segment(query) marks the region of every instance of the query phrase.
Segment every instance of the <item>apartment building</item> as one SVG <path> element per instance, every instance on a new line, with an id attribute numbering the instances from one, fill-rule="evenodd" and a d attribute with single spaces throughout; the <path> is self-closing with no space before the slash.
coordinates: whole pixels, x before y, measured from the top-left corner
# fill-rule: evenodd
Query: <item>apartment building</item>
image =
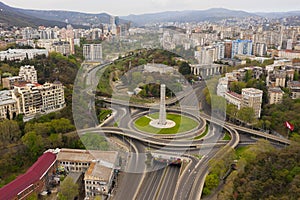
<path id="1" fill-rule="evenodd" d="M 228 78 L 226 77 L 222 77 L 224 78 L 220 78 L 218 82 L 217 89 L 217 95 L 220 96 L 225 97 L 225 95 L 228 90 Z"/>
<path id="2" fill-rule="evenodd" d="M 102 45 L 100 44 L 85 44 L 83 47 L 83 55 L 86 61 L 90 61 L 95 62 L 95 61 L 97 62 L 102 61 L 103 56 L 102 55 Z"/>
<path id="3" fill-rule="evenodd" d="M 291 98 L 294 99 L 300 99 L 300 82 L 298 81 L 292 81 L 288 83 L 288 87 L 290 90 L 291 94 Z"/>
<path id="4" fill-rule="evenodd" d="M 61 109 L 66 106 L 65 105 L 64 90 L 63 85 L 59 82 L 57 81 L 53 83 L 45 83 L 45 84 L 38 87 L 39 91 L 40 91 L 42 100 L 42 104 L 41 111 L 44 112 L 49 112 Z"/>
<path id="5" fill-rule="evenodd" d="M 23 78 L 21 79 L 27 82 L 33 83 L 37 83 L 38 82 L 37 79 L 37 71 L 36 71 L 34 66 L 26 65 L 25 66 L 21 66 L 20 69 L 19 73 L 19 77 Z"/>
<path id="6" fill-rule="evenodd" d="M 44 49 L 10 49 L 6 51 L 1 51 L 0 54 L 0 59 L 1 61 L 6 60 L 13 60 L 11 61 L 17 60 L 21 61 L 25 59 L 33 59 L 35 56 L 40 55 L 46 55 L 44 56 L 48 57 L 48 51 Z"/>
<path id="7" fill-rule="evenodd" d="M 13 98 L 17 101 L 18 113 L 24 114 L 27 118 L 33 117 L 37 114 L 42 114 L 52 112 L 61 109 L 65 107 L 64 90 L 63 85 L 59 82 L 55 82 L 53 83 L 46 83 L 43 85 L 36 83 L 21 83 L 15 84 L 13 92 Z"/>
<path id="8" fill-rule="evenodd" d="M 261 114 L 261 109 L 262 101 L 263 91 L 258 89 L 252 88 L 246 88 L 242 89 L 242 95 L 241 108 L 246 107 L 250 107 L 254 109 L 255 115 L 256 118 L 260 118 Z"/>
<path id="9" fill-rule="evenodd" d="M 41 112 L 42 104 L 42 98 L 41 94 L 39 90 L 40 85 L 37 83 L 19 83 L 14 85 L 13 96 L 16 99 L 18 107 L 18 113 L 22 113 L 26 116 L 33 116 Z"/>
<path id="10" fill-rule="evenodd" d="M 22 81 L 23 81 L 23 78 L 19 76 L 12 76 L 14 77 L 10 77 L 2 78 L 2 84 L 3 88 L 12 89 L 15 83 Z"/>
<path id="11" fill-rule="evenodd" d="M 116 152 L 105 151 L 85 150 L 61 149 L 57 156 L 57 160 L 59 165 L 65 169 L 66 171 L 71 172 L 84 173 L 84 184 L 86 197 L 94 197 L 98 195 L 104 194 L 108 194 L 108 193 L 111 188 L 114 177 L 114 170 L 118 164 L 117 165 L 118 159 L 118 153 Z"/>
<path id="12" fill-rule="evenodd" d="M 232 53 L 231 58 L 233 58 L 237 55 L 246 55 L 251 56 L 252 54 L 252 41 L 250 40 L 235 40 L 233 41 L 232 42 Z"/>
<path id="13" fill-rule="evenodd" d="M 241 108 L 241 105 L 242 95 L 238 94 L 234 92 L 229 91 L 225 93 L 225 98 L 227 102 L 234 105 L 239 109 Z"/>
<path id="14" fill-rule="evenodd" d="M 18 112 L 17 102 L 12 96 L 12 91 L 8 90 L 3 90 L 5 91 L 0 91 L 0 119 L 12 119 L 17 116 Z"/>
<path id="15" fill-rule="evenodd" d="M 284 93 L 281 89 L 280 87 L 275 87 L 273 88 L 269 88 L 268 91 L 268 100 L 269 104 L 277 104 L 282 102 L 283 97 Z"/>

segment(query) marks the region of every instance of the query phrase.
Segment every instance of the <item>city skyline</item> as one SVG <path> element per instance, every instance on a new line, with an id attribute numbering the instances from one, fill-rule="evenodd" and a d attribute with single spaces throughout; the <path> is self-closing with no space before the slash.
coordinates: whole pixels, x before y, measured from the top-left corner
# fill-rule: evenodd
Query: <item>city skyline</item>
<path id="1" fill-rule="evenodd" d="M 6 0 L 1 1 L 10 6 L 26 9 L 43 10 L 64 10 L 88 13 L 100 13 L 105 12 L 113 15 L 124 16 L 132 14 L 140 14 L 161 12 L 168 11 L 198 10 L 204 10 L 212 8 L 223 8 L 235 10 L 241 10 L 249 12 L 283 12 L 300 10 L 300 5 L 297 0 L 290 0 L 282 1 L 278 0 L 272 1 L 261 1 L 255 0 L 250 3 L 245 1 L 223 0 L 216 2 L 210 1 L 196 2 L 192 0 L 183 1 L 175 0 L 174 1 L 168 0 L 146 0 L 142 1 L 134 0 L 127 1 L 121 0 L 114 0 L 109 3 L 105 2 L 102 0 L 99 1 L 91 0 L 89 4 L 82 4 L 82 2 L 78 0 L 58 1 L 59 0 L 45 1 L 40 1 L 28 0 L 26 1 Z M 122 6 L 115 6 L 120 5 Z"/>

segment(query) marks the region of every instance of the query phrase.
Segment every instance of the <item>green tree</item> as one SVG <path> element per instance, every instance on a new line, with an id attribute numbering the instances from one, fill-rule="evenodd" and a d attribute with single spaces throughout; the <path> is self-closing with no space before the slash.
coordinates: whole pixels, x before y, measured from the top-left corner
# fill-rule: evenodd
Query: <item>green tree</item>
<path id="1" fill-rule="evenodd" d="M 252 79 L 253 75 L 253 74 L 252 70 L 247 70 L 245 74 L 244 81 L 247 82 Z"/>
<path id="2" fill-rule="evenodd" d="M 245 88 L 246 88 L 246 83 L 244 82 L 232 82 L 230 85 L 230 90 L 236 93 L 241 94 L 242 89 Z"/>
<path id="3" fill-rule="evenodd" d="M 244 107 L 239 110 L 237 116 L 238 114 L 238 119 L 245 123 L 252 124 L 255 118 L 255 113 L 253 108 L 249 107 Z"/>
<path id="4" fill-rule="evenodd" d="M 182 62 L 179 67 L 179 72 L 183 75 L 187 75 L 191 74 L 191 69 L 190 65 L 186 62 Z"/>
<path id="5" fill-rule="evenodd" d="M 142 58 L 138 60 L 138 64 L 141 65 L 143 65 L 147 63 L 148 62 L 144 59 Z"/>
<path id="6" fill-rule="evenodd" d="M 22 137 L 22 141 L 24 145 L 28 148 L 30 156 L 33 159 L 37 159 L 40 154 L 44 148 L 43 139 L 41 135 L 37 135 L 36 132 L 32 131 L 27 133 Z"/>
<path id="7" fill-rule="evenodd" d="M 58 199 L 61 200 L 72 200 L 79 194 L 78 185 L 75 183 L 74 182 L 73 178 L 68 176 L 64 180 L 61 184 L 60 187 L 60 192 L 58 194 Z"/>
<path id="8" fill-rule="evenodd" d="M 238 109 L 237 106 L 236 106 L 232 104 L 227 104 L 226 114 L 228 115 L 229 119 L 233 120 L 237 118 Z"/>
<path id="9" fill-rule="evenodd" d="M 130 80 L 132 84 L 130 85 L 131 87 L 131 89 L 133 89 L 137 87 L 137 86 L 143 82 L 143 76 L 141 72 L 137 71 L 136 72 L 132 72 L 132 79 Z"/>
<path id="10" fill-rule="evenodd" d="M 40 136 L 46 137 L 50 135 L 51 131 L 51 127 L 50 122 L 40 123 L 34 123 L 28 122 L 30 123 L 26 123 L 25 128 L 25 133 L 31 132 L 32 131 L 36 132 L 37 135 L 42 135 Z"/>
<path id="11" fill-rule="evenodd" d="M 21 132 L 19 128 L 18 122 L 11 120 L 5 120 L 1 122 L 0 123 L 0 138 L 2 142 L 6 144 L 7 143 L 11 143 L 15 142 L 19 140 L 21 136 Z"/>
<path id="12" fill-rule="evenodd" d="M 58 148 L 63 146 L 62 139 L 62 135 L 60 134 L 56 134 L 52 133 L 46 140 L 47 146 L 47 148 Z"/>
<path id="13" fill-rule="evenodd" d="M 109 148 L 108 142 L 106 141 L 105 137 L 100 135 L 96 133 L 87 133 L 83 135 L 80 138 L 83 144 L 85 145 L 86 149 L 93 150 L 108 150 Z"/>
<path id="14" fill-rule="evenodd" d="M 30 195 L 27 199 L 28 200 L 38 200 L 38 194 L 36 193 L 34 193 Z"/>
<path id="15" fill-rule="evenodd" d="M 204 195 L 208 195 L 210 194 L 212 189 L 217 187 L 219 184 L 219 178 L 217 174 L 213 173 L 212 173 L 208 175 L 207 176 L 205 180 L 205 190 L 203 190 Z"/>
<path id="16" fill-rule="evenodd" d="M 56 133 L 67 133 L 67 132 L 75 130 L 75 129 L 74 125 L 72 125 L 69 119 L 61 118 L 62 119 L 57 119 L 53 120 L 50 122 L 52 129 Z"/>

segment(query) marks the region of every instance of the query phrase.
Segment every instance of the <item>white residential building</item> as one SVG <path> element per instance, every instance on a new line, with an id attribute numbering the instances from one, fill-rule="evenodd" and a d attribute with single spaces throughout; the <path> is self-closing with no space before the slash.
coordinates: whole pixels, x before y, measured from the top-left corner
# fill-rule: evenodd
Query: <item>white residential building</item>
<path id="1" fill-rule="evenodd" d="M 85 44 L 83 47 L 83 55 L 86 61 L 90 61 L 95 62 L 95 61 L 97 62 L 102 61 L 103 58 L 102 53 L 102 45 L 100 44 Z"/>
<path id="2" fill-rule="evenodd" d="M 262 103 L 263 91 L 258 89 L 252 88 L 245 88 L 243 89 L 242 90 L 242 100 L 241 107 L 249 107 L 253 108 L 254 112 L 255 112 L 255 116 L 256 118 L 260 118 L 261 114 L 261 107 Z"/>
<path id="3" fill-rule="evenodd" d="M 225 93 L 225 98 L 227 102 L 234 105 L 239 109 L 241 108 L 241 103 L 242 97 L 241 95 L 234 92 L 231 92 L 229 91 Z"/>
<path id="4" fill-rule="evenodd" d="M 225 97 L 225 94 L 228 90 L 228 78 L 226 77 L 222 77 L 224 78 L 220 78 L 218 83 L 217 90 L 217 95 L 220 96 Z"/>
<path id="5" fill-rule="evenodd" d="M 13 98 L 11 90 L 3 90 L 5 91 L 0 91 L 0 119 L 13 119 L 18 113 L 17 101 Z"/>
<path id="6" fill-rule="evenodd" d="M 246 55 L 251 56 L 252 54 L 252 41 L 250 40 L 235 40 L 233 41 L 232 42 L 232 56 L 230 57 L 234 58 L 237 55 Z"/>
<path id="7" fill-rule="evenodd" d="M 11 61 L 15 60 L 19 60 L 21 61 L 25 59 L 33 59 L 35 56 L 40 55 L 46 55 L 44 56 L 48 57 L 48 51 L 45 49 L 10 49 L 6 51 L 1 51 L 0 54 L 0 59 L 1 61 L 6 60 L 11 60 Z"/>
<path id="8" fill-rule="evenodd" d="M 25 66 L 21 66 L 19 73 L 19 75 L 24 81 L 32 83 L 36 83 L 38 82 L 37 79 L 37 71 L 36 71 L 34 66 L 26 65 Z"/>

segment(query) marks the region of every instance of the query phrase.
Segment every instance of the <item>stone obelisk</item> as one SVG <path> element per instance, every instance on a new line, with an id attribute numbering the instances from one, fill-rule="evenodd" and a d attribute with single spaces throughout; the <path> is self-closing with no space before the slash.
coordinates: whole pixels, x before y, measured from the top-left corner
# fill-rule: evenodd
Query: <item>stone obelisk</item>
<path id="1" fill-rule="evenodd" d="M 165 84 L 161 84 L 160 89 L 160 107 L 159 116 L 159 120 L 158 124 L 161 125 L 166 125 L 167 121 L 166 123 L 166 111 L 165 100 L 166 86 Z"/>

